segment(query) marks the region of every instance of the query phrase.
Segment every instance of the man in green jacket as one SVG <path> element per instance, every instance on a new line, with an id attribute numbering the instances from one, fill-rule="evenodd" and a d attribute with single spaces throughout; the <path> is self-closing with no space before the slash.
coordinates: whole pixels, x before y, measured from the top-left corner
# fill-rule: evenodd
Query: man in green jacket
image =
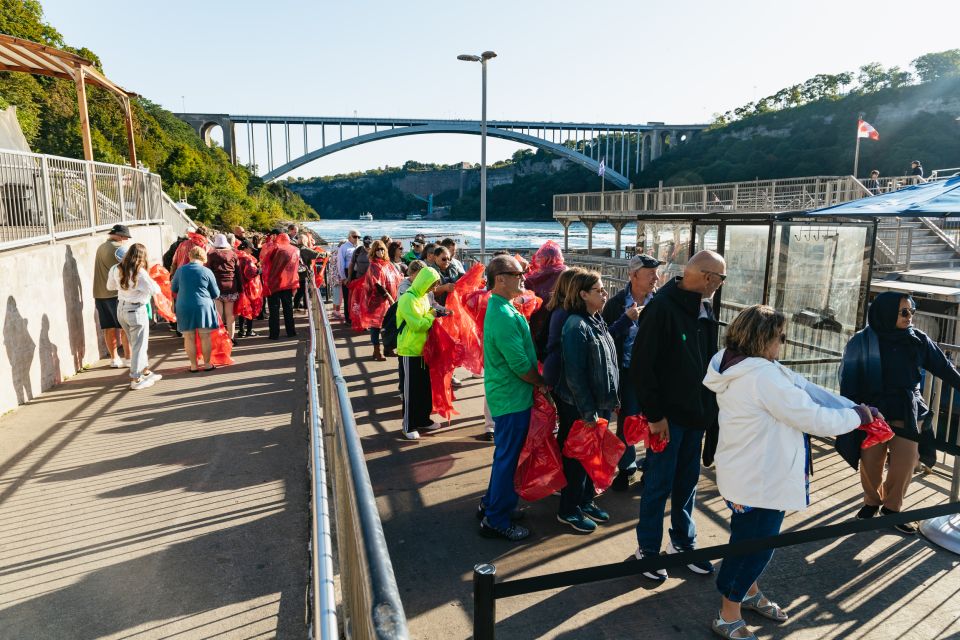
<path id="1" fill-rule="evenodd" d="M 408 265 L 414 260 L 420 259 L 420 255 L 424 247 L 425 240 L 422 234 L 418 234 L 411 242 L 411 249 L 400 258 Z"/>
<path id="2" fill-rule="evenodd" d="M 484 382 L 486 397 L 495 426 L 495 449 L 489 484 L 480 506 L 484 516 L 481 521 L 480 533 L 487 537 L 501 537 L 514 542 L 529 537 L 529 529 L 511 523 L 518 500 L 514 487 L 514 475 L 530 422 L 534 386 L 544 386 L 544 380 L 538 371 L 535 350 L 527 321 L 511 302 L 523 291 L 523 270 L 514 257 L 504 255 L 494 257 L 486 268 L 487 285 L 491 292 L 484 321 Z"/>
<path id="3" fill-rule="evenodd" d="M 440 281 L 439 272 L 427 266 L 419 271 L 409 289 L 400 296 L 397 303 L 396 320 L 398 331 L 397 353 L 400 361 L 400 372 L 403 397 L 403 432 L 406 439 L 417 440 L 420 436 L 420 431 L 433 431 L 441 426 L 431 420 L 432 398 L 429 368 L 422 355 L 425 342 L 436 317 L 436 311 L 431 307 L 428 295 Z"/>

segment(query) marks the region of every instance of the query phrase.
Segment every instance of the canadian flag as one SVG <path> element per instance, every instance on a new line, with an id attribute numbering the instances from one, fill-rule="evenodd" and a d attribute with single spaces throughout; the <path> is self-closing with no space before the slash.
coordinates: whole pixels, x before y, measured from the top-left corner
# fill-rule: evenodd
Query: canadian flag
<path id="1" fill-rule="evenodd" d="M 857 138 L 867 138 L 875 140 L 879 140 L 879 132 L 871 125 L 862 119 L 858 119 L 858 129 Z"/>

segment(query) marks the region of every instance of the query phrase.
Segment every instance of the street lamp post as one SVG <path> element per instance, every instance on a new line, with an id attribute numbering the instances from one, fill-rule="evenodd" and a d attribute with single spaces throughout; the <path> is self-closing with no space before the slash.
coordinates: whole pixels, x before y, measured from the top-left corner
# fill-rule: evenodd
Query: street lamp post
<path id="1" fill-rule="evenodd" d="M 486 121 L 487 67 L 487 61 L 498 55 L 491 51 L 486 51 L 479 55 L 462 54 L 458 56 L 459 61 L 480 62 L 482 69 L 482 98 L 481 121 L 481 165 L 480 188 L 480 257 L 481 263 L 485 264 L 485 238 L 487 183 L 486 143 L 487 129 Z"/>

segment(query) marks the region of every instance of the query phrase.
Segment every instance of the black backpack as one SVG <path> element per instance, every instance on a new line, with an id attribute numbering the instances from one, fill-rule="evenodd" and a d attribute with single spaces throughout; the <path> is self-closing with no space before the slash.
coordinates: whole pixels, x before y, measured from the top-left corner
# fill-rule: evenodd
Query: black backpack
<path id="1" fill-rule="evenodd" d="M 399 334 L 403 327 L 398 328 L 396 323 L 397 303 L 395 301 L 388 309 L 383 319 L 381 331 L 381 340 L 384 350 L 391 351 L 397 348 Z"/>

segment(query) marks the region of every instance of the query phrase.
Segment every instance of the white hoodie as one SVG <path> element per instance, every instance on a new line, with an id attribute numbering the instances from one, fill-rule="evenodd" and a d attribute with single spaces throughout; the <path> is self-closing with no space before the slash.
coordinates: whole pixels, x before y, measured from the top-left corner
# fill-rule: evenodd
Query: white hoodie
<path id="1" fill-rule="evenodd" d="M 807 506 L 805 475 L 806 460 L 803 434 L 833 436 L 848 432 L 861 425 L 859 414 L 853 410 L 854 403 L 810 382 L 778 363 L 757 357 L 747 358 L 720 373 L 719 369 L 725 350 L 721 350 L 711 360 L 704 382 L 705 386 L 715 392 L 719 408 L 719 437 L 715 459 L 717 482 L 721 496 L 731 502 L 752 507 L 780 510 L 801 510 Z"/>

